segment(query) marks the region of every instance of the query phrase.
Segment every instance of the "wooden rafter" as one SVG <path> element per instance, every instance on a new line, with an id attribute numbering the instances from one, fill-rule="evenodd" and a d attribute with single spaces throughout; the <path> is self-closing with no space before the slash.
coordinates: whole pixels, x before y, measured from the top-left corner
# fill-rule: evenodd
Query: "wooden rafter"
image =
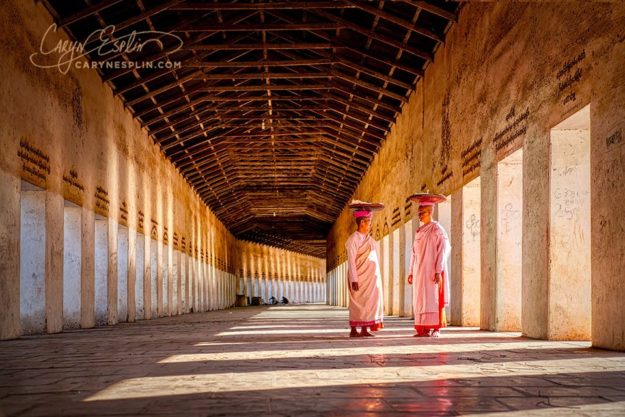
<path id="1" fill-rule="evenodd" d="M 163 44 L 133 54 L 123 51 L 106 56 L 106 62 L 163 61 L 178 63 L 172 68 L 98 67 L 98 72 L 215 215 L 239 238 L 319 256 L 325 255 L 324 236 L 355 190 L 417 84 L 452 23 L 458 19 L 459 3 L 453 1 L 442 3 L 403 0 L 401 5 L 389 0 L 319 0 L 315 1 L 255 0 L 219 1 L 163 0 L 156 3 L 145 0 L 129 0 L 129 8 L 120 0 L 88 0 L 70 5 L 62 0 L 42 0 L 60 26 L 70 34 L 91 32 L 115 25 L 114 38 L 120 32 L 150 29 Z M 183 47 L 168 40 L 168 33 L 181 36 Z M 96 52 L 89 58 L 100 60 Z"/>

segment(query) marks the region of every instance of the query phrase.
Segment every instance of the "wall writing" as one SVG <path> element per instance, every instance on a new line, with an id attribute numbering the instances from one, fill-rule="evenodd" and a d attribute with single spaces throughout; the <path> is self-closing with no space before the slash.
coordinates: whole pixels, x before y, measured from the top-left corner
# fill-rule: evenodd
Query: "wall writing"
<path id="1" fill-rule="evenodd" d="M 463 177 L 470 175 L 474 171 L 480 168 L 481 147 L 482 143 L 482 138 L 475 141 L 461 153 L 462 166 L 463 172 Z"/>
<path id="2" fill-rule="evenodd" d="M 68 174 L 64 174 L 63 177 L 63 181 L 68 187 L 72 188 L 76 191 L 81 193 L 84 192 L 84 187 L 80 181 L 77 172 L 73 169 L 71 169 Z"/>
<path id="3" fill-rule="evenodd" d="M 576 101 L 577 95 L 575 88 L 583 76 L 583 68 L 581 68 L 581 64 L 586 58 L 586 52 L 584 50 L 576 56 L 566 61 L 559 70 L 556 75 L 557 86 L 556 95 L 563 105 Z"/>
<path id="4" fill-rule="evenodd" d="M 144 214 L 140 209 L 138 212 L 137 222 L 137 226 L 138 232 L 143 233 L 144 233 Z"/>
<path id="5" fill-rule="evenodd" d="M 521 114 L 517 114 L 514 105 L 506 116 L 507 125 L 501 130 L 497 132 L 493 138 L 493 140 L 497 152 L 508 149 L 514 144 L 516 139 L 525 135 L 528 127 L 528 121 L 530 113 L 529 108 L 526 108 Z"/>
<path id="6" fill-rule="evenodd" d="M 50 166 L 50 160 L 48 155 L 41 150 L 32 145 L 24 139 L 22 139 L 17 153 L 22 162 L 22 174 L 25 178 L 38 185 L 45 187 L 46 180 L 51 171 Z"/>
<path id="7" fill-rule="evenodd" d="M 95 195 L 95 211 L 104 216 L 108 216 L 110 203 L 108 193 L 103 187 L 97 185 Z"/>
<path id="8" fill-rule="evenodd" d="M 127 225 L 128 221 L 128 210 L 127 203 L 124 201 L 123 201 L 120 206 L 120 217 L 121 221 Z"/>
<path id="9" fill-rule="evenodd" d="M 68 173 L 64 174 L 62 178 L 64 186 L 64 192 L 65 198 L 77 204 L 77 205 L 82 206 L 82 202 L 84 187 L 79 178 L 77 171 L 72 168 Z"/>
<path id="10" fill-rule="evenodd" d="M 391 225 L 391 227 L 395 228 L 393 227 L 397 226 L 401 221 L 401 215 L 400 208 L 398 207 L 397 207 L 393 210 L 392 214 Z"/>

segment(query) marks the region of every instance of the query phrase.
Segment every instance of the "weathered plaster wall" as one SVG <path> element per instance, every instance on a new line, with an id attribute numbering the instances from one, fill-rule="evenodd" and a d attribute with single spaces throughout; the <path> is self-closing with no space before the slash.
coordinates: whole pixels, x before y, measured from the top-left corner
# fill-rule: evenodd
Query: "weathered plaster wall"
<path id="1" fill-rule="evenodd" d="M 522 261 L 522 216 L 523 174 L 522 165 L 523 161 L 522 150 L 518 150 L 499 162 L 497 166 L 497 204 L 498 208 L 497 225 L 497 253 L 496 258 L 497 278 L 495 292 L 495 312 L 493 320 L 493 330 L 502 331 L 518 331 L 522 330 L 521 323 Z"/>
<path id="2" fill-rule="evenodd" d="M 591 282 L 590 219 L 591 208 L 590 193 L 590 125 L 586 124 L 586 129 L 578 129 L 574 125 L 571 130 L 561 124 L 551 131 L 551 167 L 550 228 L 549 337 L 553 339 L 573 339 L 588 340 L 591 336 Z"/>
<path id="3" fill-rule="evenodd" d="M 625 350 L 625 312 L 620 301 L 625 297 L 625 284 L 621 272 L 625 266 L 624 213 L 625 161 L 625 5 L 621 2 L 596 2 L 574 1 L 566 4 L 523 2 L 469 2 L 462 8 L 458 23 L 454 25 L 397 120 L 380 151 L 354 194 L 354 198 L 384 202 L 388 207 L 374 219 L 374 233 L 388 223 L 395 208 L 400 208 L 403 223 L 413 217 L 405 212 L 404 199 L 411 193 L 424 189 L 455 195 L 468 182 L 479 175 L 486 189 L 482 194 L 482 230 L 489 233 L 482 241 L 481 255 L 496 255 L 497 206 L 496 202 L 497 162 L 515 150 L 523 148 L 523 201 L 522 328 L 526 336 L 548 338 L 549 294 L 549 219 L 543 213 L 549 202 L 549 134 L 552 127 L 590 103 L 591 121 L 591 187 L 594 206 L 591 215 L 592 253 L 592 339 L 596 346 Z M 353 228 L 349 210 L 344 209 L 329 235 L 327 271 L 332 271 L 344 261 L 344 242 Z M 486 304 L 481 307 L 482 315 L 492 316 L 497 278 L 496 263 L 489 258 L 485 264 Z M 457 210 L 463 205 L 452 204 L 456 209 L 451 225 L 458 224 Z M 452 293 L 458 301 L 458 289 L 452 281 Z M 453 254 L 455 262 L 463 258 Z"/>
<path id="4" fill-rule="evenodd" d="M 8 0 L 0 8 L 0 212 L 0 339 L 12 338 L 31 331 L 55 332 L 76 324 L 76 308 L 80 308 L 78 320 L 81 327 L 191 312 L 228 307 L 234 303 L 240 260 L 239 243 L 203 203 L 107 86 L 93 70 L 72 68 L 66 75 L 55 69 L 38 69 L 28 59 L 38 49 L 43 35 L 53 22 L 45 8 L 37 2 Z M 76 231 L 75 219 L 64 234 L 65 201 L 80 207 L 80 238 L 67 253 L 80 253 L 80 266 L 64 256 L 64 241 Z M 30 206 L 19 202 L 32 191 L 22 192 L 22 181 L 40 187 L 38 217 L 31 219 L 20 214 Z M 49 49 L 59 40 L 69 40 L 63 31 L 59 31 L 48 37 Z M 65 263 L 80 270 L 79 277 L 64 277 Z M 32 280 L 20 280 L 20 261 L 22 272 L 33 272 Z M 293 279 L 313 281 L 299 272 L 293 272 Z M 78 296 L 75 305 L 65 300 L 70 294 Z M 313 293 L 308 284 L 301 289 L 303 294 Z M 315 279 L 320 280 L 324 266 L 319 266 Z M 65 318 L 63 312 L 64 304 L 68 309 Z"/>

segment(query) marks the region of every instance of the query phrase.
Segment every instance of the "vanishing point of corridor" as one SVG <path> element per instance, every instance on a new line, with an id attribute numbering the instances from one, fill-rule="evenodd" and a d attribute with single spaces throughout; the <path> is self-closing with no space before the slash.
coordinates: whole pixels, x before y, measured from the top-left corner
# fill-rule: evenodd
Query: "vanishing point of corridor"
<path id="1" fill-rule="evenodd" d="M 561 342 L 525 339 L 514 333 L 483 332 L 472 328 L 448 328 L 439 339 L 414 339 L 410 319 L 388 318 L 387 327 L 374 338 L 349 339 L 347 334 L 345 309 L 314 304 L 308 305 L 238 308 L 51 335 L 39 335 L 1 343 L 0 349 L 3 365 L 0 375 L 0 415 L 15 416 L 153 415 L 158 416 L 255 415 L 295 416 L 320 415 L 489 416 L 622 416 L 625 410 L 625 353 L 591 349 L 586 342 Z"/>

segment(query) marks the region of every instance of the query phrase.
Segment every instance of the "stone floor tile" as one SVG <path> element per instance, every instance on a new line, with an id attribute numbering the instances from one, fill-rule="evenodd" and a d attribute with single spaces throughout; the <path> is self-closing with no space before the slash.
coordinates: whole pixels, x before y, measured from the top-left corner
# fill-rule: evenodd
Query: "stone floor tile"
<path id="1" fill-rule="evenodd" d="M 264 416 L 442 416 L 467 415 L 518 417 L 524 416 L 625 415 L 625 353 L 592 349 L 587 342 L 555 342 L 524 339 L 517 333 L 490 333 L 471 328 L 447 328 L 440 339 L 414 339 L 410 320 L 388 317 L 386 327 L 376 338 L 349 339 L 346 310 L 322 305 L 238 308 L 51 335 L 34 336 L 0 343 L 0 357 L 4 358 L 0 374 L 0 416 L 118 416 L 122 415 L 187 416 Z"/>

